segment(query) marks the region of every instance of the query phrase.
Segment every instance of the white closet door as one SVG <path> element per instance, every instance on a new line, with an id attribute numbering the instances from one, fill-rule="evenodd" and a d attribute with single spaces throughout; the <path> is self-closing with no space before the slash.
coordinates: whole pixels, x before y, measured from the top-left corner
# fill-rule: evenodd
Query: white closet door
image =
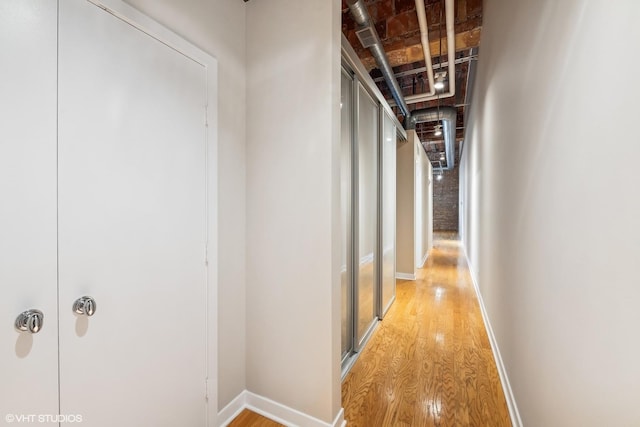
<path id="1" fill-rule="evenodd" d="M 206 358 L 206 189 L 205 134 L 206 74 L 203 66 L 85 0 L 60 1 L 59 58 L 59 184 L 60 376 L 61 414 L 82 414 L 83 425 L 94 427 L 204 426 L 206 417 L 205 392 Z M 98 305 L 92 318 L 72 313 L 73 301 L 82 296 L 92 296 Z"/>
<path id="2" fill-rule="evenodd" d="M 0 425 L 15 425 L 21 415 L 58 413 L 57 385 L 58 381 L 57 355 L 56 198 L 56 26 L 57 4 L 50 0 L 1 0 L 0 6 Z M 43 328 L 37 333 L 19 332 L 13 327 L 17 315 L 28 309 L 38 309 L 44 313 Z"/>

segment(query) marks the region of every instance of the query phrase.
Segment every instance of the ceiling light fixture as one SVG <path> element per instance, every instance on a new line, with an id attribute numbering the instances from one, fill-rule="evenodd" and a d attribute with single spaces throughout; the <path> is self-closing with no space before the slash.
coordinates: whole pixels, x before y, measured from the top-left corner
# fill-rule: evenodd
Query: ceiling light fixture
<path id="1" fill-rule="evenodd" d="M 439 124 L 438 123 L 435 127 L 434 134 L 436 136 L 440 136 L 442 135 L 442 131 L 441 127 L 443 127 Z"/>
<path id="2" fill-rule="evenodd" d="M 446 72 L 438 72 L 440 73 L 436 73 L 436 80 L 434 84 L 434 88 L 438 91 L 440 91 L 444 89 L 445 88 L 444 79 L 446 75 Z"/>
<path id="3" fill-rule="evenodd" d="M 437 170 L 435 167 L 433 173 L 436 177 L 436 181 L 442 181 L 443 170 L 442 169 L 442 161 L 440 161 L 439 160 Z"/>
<path id="4" fill-rule="evenodd" d="M 438 161 L 438 169 L 436 175 L 436 179 L 437 181 L 441 181 L 443 178 L 443 169 L 442 162 L 440 161 Z"/>

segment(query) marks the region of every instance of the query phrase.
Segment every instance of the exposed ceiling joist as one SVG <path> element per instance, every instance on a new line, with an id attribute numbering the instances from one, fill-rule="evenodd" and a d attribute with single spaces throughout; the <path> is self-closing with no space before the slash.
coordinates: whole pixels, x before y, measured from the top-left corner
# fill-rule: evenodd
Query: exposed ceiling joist
<path id="1" fill-rule="evenodd" d="M 392 67 L 424 60 L 422 47 L 418 38 L 416 43 L 407 46 L 401 45 L 395 46 L 390 46 L 386 51 L 389 62 Z M 478 47 L 480 42 L 481 26 L 467 31 L 456 34 L 456 52 L 463 51 L 474 47 Z M 430 42 L 430 47 L 433 57 L 440 55 L 438 54 L 446 55 L 447 51 L 447 41 L 445 36 L 442 40 L 437 39 Z M 375 60 L 368 54 L 362 53 L 361 59 L 364 65 L 369 71 L 376 67 Z"/>
<path id="2" fill-rule="evenodd" d="M 450 108 L 455 110 L 457 118 L 451 125 L 457 142 L 462 140 L 468 112 L 469 90 L 478 52 L 482 28 L 483 0 L 360 0 L 364 3 L 379 36 L 392 75 L 400 88 L 400 94 L 405 99 L 411 99 L 415 103 L 408 103 L 410 113 L 431 108 Z M 360 29 L 350 12 L 348 5 L 351 0 L 342 0 L 342 31 L 373 78 L 384 96 L 393 105 L 392 92 L 384 79 L 379 78 L 382 74 L 369 50 L 365 48 L 355 33 Z M 439 131 L 442 124 L 440 120 L 433 122 L 420 122 L 415 124 L 416 134 L 426 146 L 431 162 L 443 162 L 442 157 L 451 159 L 451 152 L 447 153 Z M 445 83 L 445 88 L 441 89 L 441 95 L 431 99 L 431 95 L 426 95 L 435 84 L 430 81 L 428 66 L 423 59 L 425 50 L 433 58 L 433 70 L 447 68 L 447 74 L 441 81 Z M 448 56 L 448 41 L 445 32 L 451 33 L 452 26 L 455 30 L 455 56 Z M 455 147 L 454 164 L 458 163 L 462 144 L 456 143 Z M 455 87 L 455 96 L 446 97 L 447 91 Z M 449 61 L 455 61 L 455 70 L 449 70 Z M 452 1 L 454 5 L 453 25 L 450 13 Z M 425 21 L 421 11 L 425 8 L 427 31 L 425 32 Z M 424 48 L 421 42 L 428 38 L 428 49 Z M 392 107 L 397 115 L 401 114 L 397 107 Z"/>

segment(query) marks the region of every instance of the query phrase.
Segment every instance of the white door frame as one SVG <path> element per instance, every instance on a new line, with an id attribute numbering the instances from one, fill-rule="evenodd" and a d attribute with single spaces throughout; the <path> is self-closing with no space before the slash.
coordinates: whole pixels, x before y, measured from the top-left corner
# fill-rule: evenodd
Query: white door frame
<path id="1" fill-rule="evenodd" d="M 216 58 L 198 48 L 134 8 L 119 0 L 85 0 L 99 7 L 202 65 L 206 69 L 207 89 L 206 126 L 207 204 L 207 310 L 206 314 L 207 334 L 207 378 L 206 382 L 207 396 L 207 423 L 209 427 L 217 426 L 218 402 L 218 322 L 217 318 L 218 292 L 217 276 L 218 272 L 218 252 L 217 237 L 218 233 L 217 154 L 218 143 L 217 138 L 217 89 L 218 75 Z"/>

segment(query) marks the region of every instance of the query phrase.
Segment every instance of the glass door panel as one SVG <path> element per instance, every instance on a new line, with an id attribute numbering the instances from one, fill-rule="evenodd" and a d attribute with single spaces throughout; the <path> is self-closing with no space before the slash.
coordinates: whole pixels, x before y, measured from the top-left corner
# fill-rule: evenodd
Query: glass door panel
<path id="1" fill-rule="evenodd" d="M 376 317 L 377 286 L 376 273 L 377 269 L 376 248 L 377 244 L 378 180 L 378 137 L 379 115 L 377 103 L 371 98 L 363 87 L 359 83 L 358 88 L 358 142 L 357 146 L 358 154 L 358 212 L 357 216 L 358 220 L 357 283 L 357 342 L 359 347 Z"/>
<path id="2" fill-rule="evenodd" d="M 352 205 L 351 199 L 352 195 L 352 169 L 351 165 L 352 159 L 353 119 L 352 121 L 353 78 L 343 69 L 341 88 L 341 167 L 340 171 L 341 217 L 341 281 L 342 303 L 342 322 L 341 345 L 343 359 L 350 353 L 353 347 L 353 298 L 351 274 L 352 270 L 351 261 L 351 243 L 352 229 L 351 225 Z"/>
<path id="3" fill-rule="evenodd" d="M 381 315 L 384 315 L 395 295 L 395 253 L 396 209 L 395 196 L 396 198 L 396 128 L 394 123 L 387 113 L 383 113 L 382 161 L 382 257 Z"/>

